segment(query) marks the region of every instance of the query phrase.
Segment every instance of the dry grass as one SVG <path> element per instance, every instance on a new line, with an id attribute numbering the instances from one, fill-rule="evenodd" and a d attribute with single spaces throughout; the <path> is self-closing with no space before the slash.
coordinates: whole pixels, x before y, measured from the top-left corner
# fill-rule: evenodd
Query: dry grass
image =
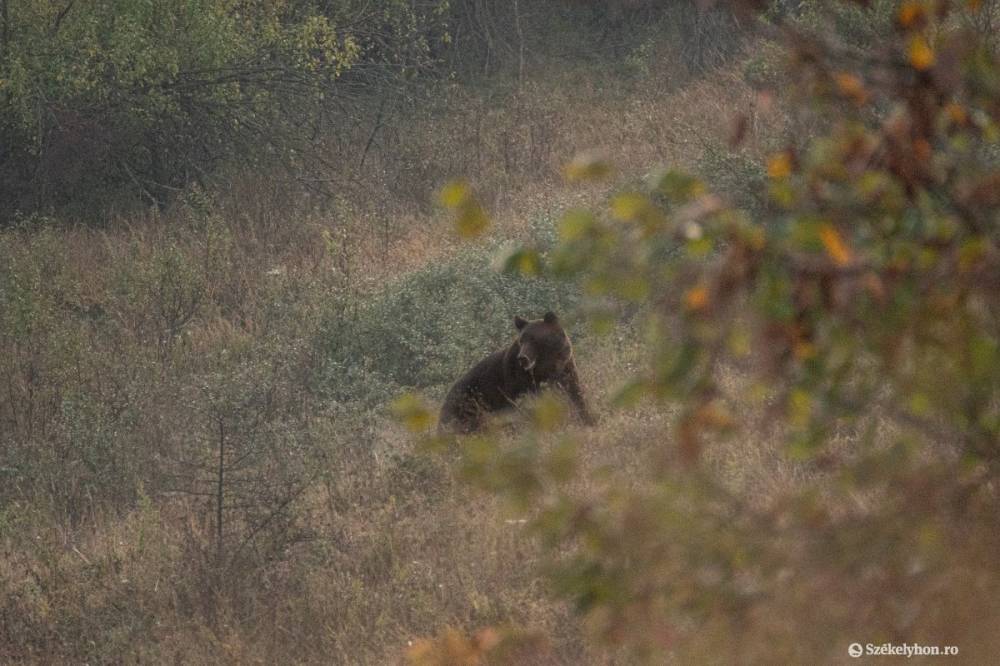
<path id="1" fill-rule="evenodd" d="M 0 661 L 23 663 L 394 663 L 409 643 L 449 625 L 467 630 L 506 623 L 538 629 L 550 637 L 552 664 L 622 663 L 623 657 L 596 648 L 567 604 L 553 599 L 538 572 L 542 551 L 507 508 L 454 480 L 452 459 L 419 454 L 408 436 L 383 414 L 346 414 L 309 394 L 307 341 L 316 335 L 326 299 L 333 293 L 373 291 L 388 280 L 457 251 L 443 216 L 428 204 L 428 194 L 451 176 L 470 176 L 493 212 L 495 235 L 518 238 L 538 215 L 592 204 L 657 163 L 691 168 L 707 144 L 724 145 L 734 110 L 751 114 L 746 152 L 761 155 L 785 121 L 758 108 L 756 97 L 733 70 L 678 88 L 668 52 L 644 78 L 625 81 L 584 71 L 546 72 L 509 91 L 447 90 L 433 116 L 409 118 L 405 127 L 380 139 L 347 194 L 332 203 L 259 176 L 245 176 L 214 197 L 206 217 L 190 208 L 120 220 L 103 232 L 63 229 L 33 234 L 4 234 L 3 254 L 12 263 L 48 255 L 54 266 L 40 269 L 34 290 L 53 315 L 29 342 L 11 343 L 4 372 L 17 398 L 3 415 L 21 414 L 11 440 L 33 452 L 75 446 L 74 436 L 28 429 L 46 422 L 39 410 L 58 411 L 60 400 L 78 390 L 137 413 L 131 447 L 155 452 L 196 430 L 189 406 L 178 400 L 185 381 L 242 349 L 303 348 L 273 361 L 290 365 L 277 386 L 289 388 L 285 410 L 296 410 L 322 453 L 313 481 L 296 506 L 304 537 L 290 540 L 276 558 L 221 573 L 214 566 L 210 499 L 152 488 L 149 495 L 73 506 L 72 517 L 52 497 L 81 497 L 69 488 L 18 488 L 7 495 L 0 516 Z M 668 440 L 671 411 L 650 406 L 613 412 L 606 405 L 617 384 L 642 363 L 640 345 L 621 336 L 577 346 L 583 380 L 604 419 L 597 429 L 580 433 L 586 466 L 607 466 L 639 485 L 653 453 Z M 789 632 L 805 623 L 851 625 L 857 606 L 831 579 L 752 610 L 744 633 L 774 640 L 735 644 L 721 617 L 677 660 L 765 661 L 843 655 L 838 646 L 790 643 Z M 763 506 L 773 503 L 817 473 L 782 457 L 773 437 L 757 435 L 711 450 L 708 457 L 726 483 Z M 921 615 L 926 636 L 953 636 L 964 645 L 1000 649 L 976 617 L 997 617 L 996 595 L 973 594 L 979 582 L 956 569 L 937 613 Z M 152 287 L 143 301 L 130 288 L 169 246 L 206 277 L 192 317 L 169 313 Z M 598 150 L 619 168 L 614 183 L 577 191 L 561 187 L 560 165 L 579 149 Z M 101 306 L 108 322 L 95 328 L 77 313 Z M 955 559 L 993 556 L 971 545 Z M 64 349 L 60 358 L 39 358 L 45 349 Z M 59 450 L 38 456 L 59 465 Z M 967 623 L 967 634 L 950 633 L 956 623 Z M 174 318 L 180 330 L 161 335 Z M 814 605 L 807 594 L 834 601 Z M 964 597 L 980 601 L 956 608 Z M 64 482 L 79 472 L 65 469 Z"/>
<path id="2" fill-rule="evenodd" d="M 538 574 L 539 548 L 506 509 L 453 480 L 451 461 L 417 455 L 409 438 L 387 419 L 331 413 L 313 402 L 309 422 L 324 442 L 325 465 L 296 509 L 309 537 L 290 543 L 277 561 L 220 574 L 213 563 L 212 500 L 155 487 L 132 501 L 97 498 L 79 506 L 83 483 L 74 469 L 63 469 L 51 482 L 68 486 L 18 488 L 0 516 L 0 597 L 0 660 L 25 663 L 137 661 L 191 663 L 385 663 L 395 661 L 409 642 L 448 625 L 465 628 L 511 623 L 541 630 L 552 638 L 552 663 L 600 662 L 567 606 L 551 598 Z M 25 454 L 49 446 L 68 451 L 81 444 L 72 433 L 55 434 L 31 425 L 55 422 L 66 397 L 82 389 L 97 403 L 136 411 L 131 439 L 138 467 L 154 452 L 172 450 L 178 432 L 197 437 L 201 427 L 180 400 L 190 376 L 221 363 L 226 350 L 252 349 L 270 336 L 291 347 L 315 334 L 316 316 L 330 292 L 370 289 L 459 249 L 435 209 L 415 205 L 449 176 L 471 174 L 492 209 L 496 235 L 519 237 L 538 214 L 596 202 L 604 190 L 557 190 L 560 162 L 622 122 L 621 89 L 561 88 L 542 79 L 500 102 L 457 89 L 436 117 L 416 120 L 399 142 L 380 145 L 368 175 L 395 167 L 394 188 L 377 178 L 331 207 L 271 179 L 245 176 L 226 190 L 168 211 L 120 219 L 102 231 L 67 229 L 5 235 L 4 255 L 26 269 L 41 256 L 53 265 L 36 267 L 32 293 L 47 316 L 28 340 L 16 343 L 5 369 L 17 396 L 5 413 L 22 417 L 12 435 Z M 584 365 L 587 384 L 604 387 L 621 376 L 627 355 L 608 347 L 601 360 Z M 638 124 L 607 153 L 627 173 L 651 138 Z M 194 271 L 191 315 L 170 296 L 187 269 Z M 271 312 L 277 299 L 290 307 L 286 331 Z M 597 446 L 602 434 L 592 434 L 596 449 L 623 464 L 625 452 Z M 151 273 L 167 257 L 181 264 Z M 405 168 L 417 163 L 429 165 L 423 172 Z M 59 502 L 73 503 L 71 517 Z M 58 450 L 49 464 L 59 470 Z"/>

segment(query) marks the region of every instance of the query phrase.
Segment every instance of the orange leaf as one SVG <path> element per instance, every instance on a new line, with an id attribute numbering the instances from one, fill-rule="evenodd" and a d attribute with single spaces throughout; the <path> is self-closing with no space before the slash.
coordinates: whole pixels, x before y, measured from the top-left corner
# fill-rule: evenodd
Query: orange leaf
<path id="1" fill-rule="evenodd" d="M 908 47 L 908 55 L 911 65 L 916 69 L 920 71 L 925 71 L 931 68 L 935 62 L 935 55 L 933 50 L 924 36 L 916 35 L 910 39 Z"/>
<path id="2" fill-rule="evenodd" d="M 863 105 L 868 100 L 869 94 L 860 78 L 853 74 L 845 72 L 842 72 L 835 75 L 835 80 L 841 93 L 859 105 Z"/>
<path id="3" fill-rule="evenodd" d="M 693 311 L 698 311 L 703 310 L 708 306 L 710 298 L 707 286 L 703 285 L 698 285 L 688 290 L 685 296 L 685 304 L 687 308 Z"/>
<path id="4" fill-rule="evenodd" d="M 794 344 L 793 351 L 795 357 L 801 361 L 806 361 L 815 357 L 817 353 L 817 350 L 815 345 L 807 341 L 799 341 Z"/>
<path id="5" fill-rule="evenodd" d="M 956 102 L 951 102 L 946 105 L 945 110 L 951 122 L 957 125 L 965 125 L 968 120 L 968 115 L 964 107 Z"/>
<path id="6" fill-rule="evenodd" d="M 925 9 L 920 1 L 914 0 L 908 0 L 901 5 L 898 15 L 899 24 L 908 28 L 916 25 L 918 21 L 922 20 L 925 16 Z"/>
<path id="7" fill-rule="evenodd" d="M 839 266 L 843 266 L 849 263 L 853 257 L 850 249 L 844 241 L 837 229 L 830 224 L 824 224 L 819 231 L 820 238 L 827 253 L 834 262 Z"/>

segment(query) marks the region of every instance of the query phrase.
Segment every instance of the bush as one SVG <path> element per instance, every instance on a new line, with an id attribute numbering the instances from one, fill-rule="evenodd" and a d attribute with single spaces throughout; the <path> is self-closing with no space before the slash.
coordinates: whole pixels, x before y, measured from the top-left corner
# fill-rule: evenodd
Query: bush
<path id="1" fill-rule="evenodd" d="M 419 269 L 383 287 L 375 294 L 336 298 L 328 311 L 318 343 L 325 359 L 317 380 L 322 391 L 338 402 L 357 402 L 370 407 L 386 402 L 405 388 L 441 388 L 458 378 L 472 364 L 513 337 L 513 317 L 519 314 L 536 318 L 548 310 L 568 313 L 578 304 L 578 292 L 574 287 L 559 281 L 502 273 L 494 267 L 496 256 L 504 250 L 502 245 L 493 241 L 476 248 L 463 250 L 445 261 Z M 546 234 L 550 240 L 553 234 L 551 221 L 543 220 L 538 238 L 544 243 Z"/>

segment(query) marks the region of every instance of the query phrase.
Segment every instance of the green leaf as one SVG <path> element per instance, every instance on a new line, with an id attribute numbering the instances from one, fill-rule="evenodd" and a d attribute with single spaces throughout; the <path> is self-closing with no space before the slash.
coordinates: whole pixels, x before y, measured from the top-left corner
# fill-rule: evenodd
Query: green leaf
<path id="1" fill-rule="evenodd" d="M 582 210 L 575 209 L 566 212 L 560 221 L 558 227 L 560 238 L 564 241 L 573 241 L 581 239 L 591 235 L 597 226 L 597 220 L 590 212 Z"/>
<path id="2" fill-rule="evenodd" d="M 674 203 L 687 203 L 705 194 L 707 189 L 704 183 L 691 175 L 675 170 L 670 170 L 660 175 L 656 180 L 655 189 Z"/>
<path id="3" fill-rule="evenodd" d="M 612 174 L 613 170 L 610 164 L 592 154 L 586 153 L 581 153 L 564 167 L 564 175 L 567 180 L 571 182 L 603 180 Z"/>
<path id="4" fill-rule="evenodd" d="M 496 270 L 505 273 L 517 273 L 528 276 L 538 276 L 542 271 L 543 264 L 541 254 L 535 249 L 515 246 L 503 249 L 495 256 L 493 264 Z"/>
<path id="5" fill-rule="evenodd" d="M 429 430 L 433 425 L 435 420 L 432 412 L 420 398 L 414 394 L 408 392 L 392 403 L 391 410 L 394 416 L 408 428 L 411 432 L 418 433 Z"/>

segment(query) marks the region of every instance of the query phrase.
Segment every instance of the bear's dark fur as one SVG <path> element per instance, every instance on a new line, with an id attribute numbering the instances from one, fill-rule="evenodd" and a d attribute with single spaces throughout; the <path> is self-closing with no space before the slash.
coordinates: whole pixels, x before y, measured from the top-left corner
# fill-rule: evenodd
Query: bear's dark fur
<path id="1" fill-rule="evenodd" d="M 483 426 L 488 413 L 510 408 L 521 395 L 537 392 L 547 384 L 565 392 L 577 410 L 582 421 L 589 425 L 594 423 L 583 396 L 574 361 L 571 342 L 554 313 L 548 311 L 543 319 L 528 321 L 520 317 L 514 319 L 518 335 L 511 345 L 495 352 L 478 363 L 452 386 L 442 406 L 439 422 L 442 429 L 464 433 L 476 431 Z"/>

